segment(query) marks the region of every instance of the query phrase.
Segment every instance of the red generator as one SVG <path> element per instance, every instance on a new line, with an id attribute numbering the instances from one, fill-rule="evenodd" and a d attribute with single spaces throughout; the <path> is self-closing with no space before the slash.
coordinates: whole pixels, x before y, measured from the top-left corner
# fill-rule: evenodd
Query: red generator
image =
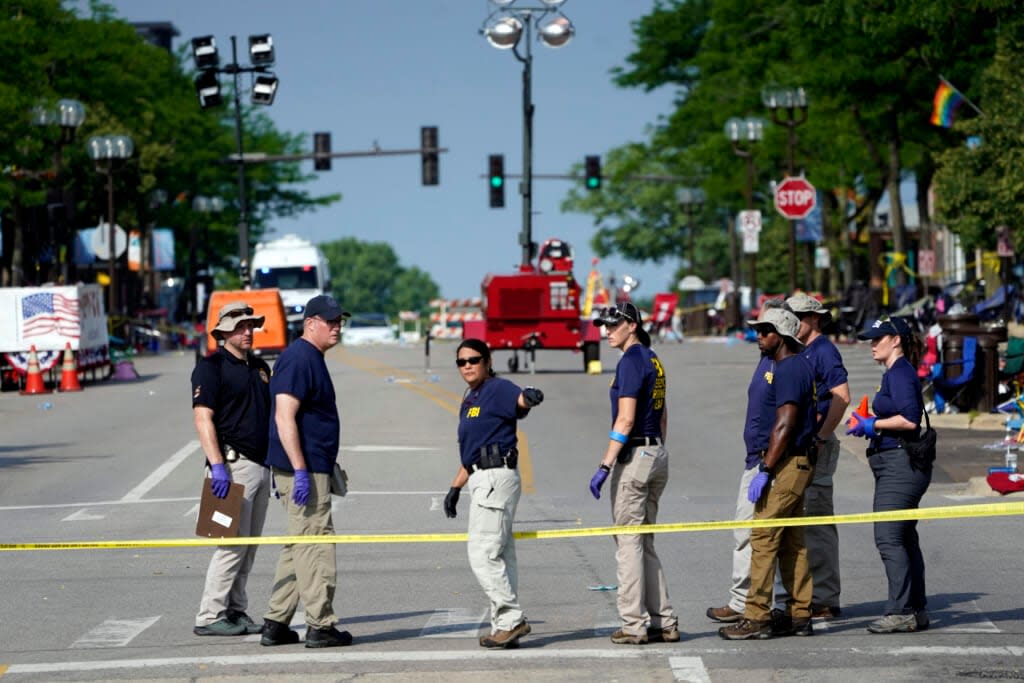
<path id="1" fill-rule="evenodd" d="M 572 274 L 573 254 L 570 244 L 557 239 L 549 239 L 540 246 L 537 266 L 527 264 L 520 266 L 519 272 L 505 275 L 488 274 L 482 282 L 482 298 L 483 320 L 464 322 L 464 337 L 482 339 L 493 350 L 510 350 L 514 353 L 507 363 L 511 373 L 519 370 L 519 351 L 526 353 L 532 366 L 538 349 L 583 351 L 583 369 L 587 371 L 592 361 L 599 361 L 601 335 L 598 328 L 581 317 L 581 287 Z"/>

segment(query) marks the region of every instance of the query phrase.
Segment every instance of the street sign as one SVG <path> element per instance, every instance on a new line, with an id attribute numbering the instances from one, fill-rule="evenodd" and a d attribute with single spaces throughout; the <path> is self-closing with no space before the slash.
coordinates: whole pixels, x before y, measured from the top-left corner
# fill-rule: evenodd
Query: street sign
<path id="1" fill-rule="evenodd" d="M 777 185 L 774 195 L 775 207 L 782 216 L 791 220 L 797 220 L 805 218 L 809 215 L 816 205 L 816 190 L 806 179 L 799 177 L 794 177 L 786 179 Z"/>
<path id="2" fill-rule="evenodd" d="M 110 252 L 110 235 L 109 224 L 105 222 L 100 222 L 92 236 L 92 247 L 96 258 L 105 260 L 109 258 Z M 124 229 L 116 223 L 114 227 L 115 231 L 114 239 L 115 241 L 115 258 L 119 257 L 124 254 L 128 243 L 128 237 Z"/>
<path id="3" fill-rule="evenodd" d="M 935 252 L 932 250 L 925 250 L 923 249 L 918 251 L 918 266 L 917 270 L 920 277 L 933 277 L 935 270 Z"/>
<path id="4" fill-rule="evenodd" d="M 743 253 L 752 254 L 758 253 L 759 249 L 759 234 L 762 228 L 762 218 L 760 210 L 747 210 L 739 212 L 739 221 L 743 242 Z"/>

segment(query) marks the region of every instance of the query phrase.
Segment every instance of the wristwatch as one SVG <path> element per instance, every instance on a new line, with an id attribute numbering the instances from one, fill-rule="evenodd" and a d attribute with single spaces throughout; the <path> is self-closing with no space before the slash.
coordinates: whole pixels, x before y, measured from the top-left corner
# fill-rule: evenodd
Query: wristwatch
<path id="1" fill-rule="evenodd" d="M 762 460 L 758 465 L 758 472 L 766 473 L 770 476 L 773 474 L 770 468 L 769 469 Z"/>

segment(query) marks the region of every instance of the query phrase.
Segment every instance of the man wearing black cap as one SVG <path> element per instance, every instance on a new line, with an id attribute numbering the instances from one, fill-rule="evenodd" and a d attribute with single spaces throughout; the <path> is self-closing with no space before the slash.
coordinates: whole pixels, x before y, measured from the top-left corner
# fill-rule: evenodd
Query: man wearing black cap
<path id="1" fill-rule="evenodd" d="M 758 345 L 764 355 L 772 358 L 771 377 L 759 410 L 756 446 L 762 453 L 762 459 L 748 489 L 748 499 L 755 504 L 754 520 L 802 517 L 803 494 L 812 477 L 813 467 L 808 456 L 815 428 L 814 369 L 801 353 L 803 346 L 797 338 L 799 322 L 794 313 L 781 309 L 767 310 L 762 319 L 747 321 L 757 332 Z M 812 589 L 802 528 L 798 527 L 753 528 L 750 535 L 751 557 L 750 586 L 742 620 L 719 630 L 720 637 L 731 640 L 766 639 L 778 635 L 811 635 L 810 605 Z M 786 613 L 773 622 L 771 611 L 776 561 L 784 584 L 791 596 Z"/>
<path id="2" fill-rule="evenodd" d="M 343 318 L 351 316 L 329 295 L 317 295 L 307 303 L 304 312 L 303 335 L 289 346 L 276 362 L 270 388 L 272 399 L 268 460 L 287 515 L 288 535 L 300 536 L 333 535 L 330 482 L 340 446 L 340 421 L 333 384 L 323 354 L 339 342 Z M 336 553 L 333 544 L 284 545 L 278 563 L 268 610 L 266 614 L 261 644 L 271 646 L 298 642 L 298 634 L 288 627 L 301 599 L 304 606 L 307 624 L 306 647 L 313 648 L 350 645 L 352 641 L 351 633 L 334 628 L 337 621 L 332 603 L 336 587 Z"/>
<path id="3" fill-rule="evenodd" d="M 239 536 L 259 536 L 262 532 L 267 510 L 270 482 L 269 472 L 265 464 L 270 406 L 269 384 L 271 371 L 265 362 L 251 353 L 254 330 L 263 326 L 265 319 L 243 301 L 227 303 L 220 309 L 217 324 L 210 332 L 220 343 L 219 350 L 198 362 L 191 377 L 194 424 L 206 459 L 212 492 L 219 498 L 225 498 L 232 483 L 244 485 L 242 509 L 239 521 Z M 258 546 L 220 546 L 214 553 L 208 568 L 201 604 L 195 620 L 194 634 L 204 636 L 228 636 L 259 632 L 260 628 L 246 613 L 247 603 L 246 585 Z"/>

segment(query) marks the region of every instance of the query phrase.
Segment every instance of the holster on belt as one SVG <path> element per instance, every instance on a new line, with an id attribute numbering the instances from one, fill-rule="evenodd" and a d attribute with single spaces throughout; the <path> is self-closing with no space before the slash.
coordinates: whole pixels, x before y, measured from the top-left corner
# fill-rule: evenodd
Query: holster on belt
<path id="1" fill-rule="evenodd" d="M 517 465 L 518 455 L 517 449 L 513 448 L 503 451 L 497 443 L 481 448 L 480 453 L 479 469 L 490 469 L 500 467 L 507 467 L 511 469 L 515 469 Z"/>
<path id="2" fill-rule="evenodd" d="M 242 455 L 232 446 L 228 444 L 222 444 L 221 448 L 225 461 L 231 463 L 236 462 Z"/>

